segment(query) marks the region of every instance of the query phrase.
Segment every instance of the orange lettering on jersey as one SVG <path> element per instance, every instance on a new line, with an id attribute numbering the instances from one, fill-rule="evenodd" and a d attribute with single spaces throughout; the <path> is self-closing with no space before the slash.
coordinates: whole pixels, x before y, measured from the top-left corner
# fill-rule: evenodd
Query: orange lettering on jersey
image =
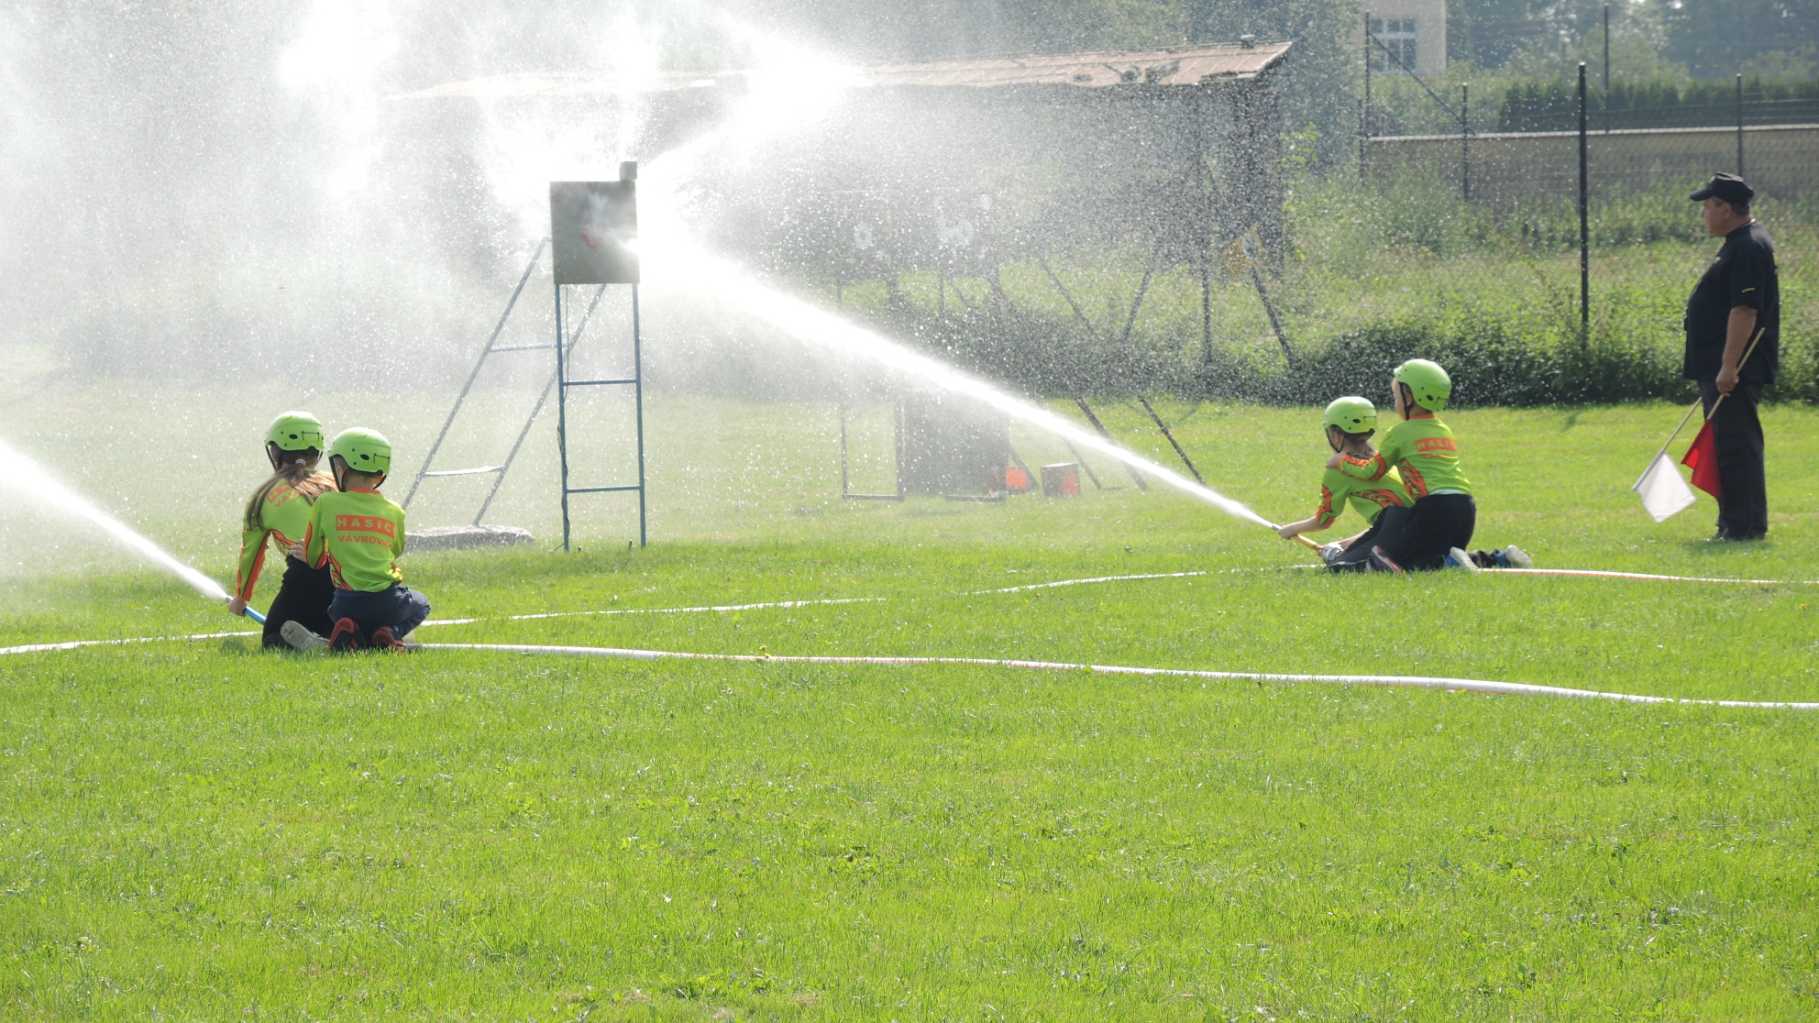
<path id="1" fill-rule="evenodd" d="M 390 519 L 380 516 L 345 514 L 336 514 L 336 529 L 338 533 L 377 533 L 389 538 L 395 538 L 395 525 Z"/>
<path id="2" fill-rule="evenodd" d="M 1430 438 L 1421 438 L 1416 441 L 1416 450 L 1425 453 L 1430 453 L 1440 451 L 1452 452 L 1456 451 L 1456 445 L 1452 437 L 1432 437 Z"/>
<path id="3" fill-rule="evenodd" d="M 1428 489 L 1425 479 L 1413 465 L 1406 463 L 1400 467 L 1405 488 L 1413 498 L 1418 499 L 1427 495 Z"/>

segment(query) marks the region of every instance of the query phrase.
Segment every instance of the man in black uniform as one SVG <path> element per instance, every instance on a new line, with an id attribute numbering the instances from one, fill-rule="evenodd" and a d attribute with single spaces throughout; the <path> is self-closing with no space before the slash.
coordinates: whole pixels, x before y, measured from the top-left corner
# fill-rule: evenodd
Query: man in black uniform
<path id="1" fill-rule="evenodd" d="M 1758 540 L 1767 534 L 1767 513 L 1763 462 L 1764 440 L 1756 409 L 1763 387 L 1774 382 L 1778 361 L 1779 296 L 1773 244 L 1765 229 L 1750 216 L 1753 189 L 1738 176 L 1720 172 L 1690 197 L 1702 203 L 1702 218 L 1709 233 L 1725 241 L 1689 298 L 1684 319 L 1685 337 L 1683 376 L 1697 382 L 1707 415 L 1711 417 L 1721 488 L 1716 540 Z M 1763 333 L 1753 352 L 1744 357 L 1759 327 Z M 1713 414 L 1719 395 L 1728 396 Z"/>

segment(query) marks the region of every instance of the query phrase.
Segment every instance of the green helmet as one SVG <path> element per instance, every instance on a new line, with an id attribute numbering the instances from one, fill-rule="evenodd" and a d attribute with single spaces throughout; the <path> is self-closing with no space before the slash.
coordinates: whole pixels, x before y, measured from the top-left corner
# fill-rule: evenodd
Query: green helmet
<path id="1" fill-rule="evenodd" d="M 1358 396 L 1346 396 L 1335 399 L 1326 407 L 1323 418 L 1323 426 L 1334 427 L 1347 434 L 1359 434 L 1372 432 L 1376 429 L 1377 416 L 1373 405 L 1368 399 Z"/>
<path id="2" fill-rule="evenodd" d="M 328 450 L 331 458 L 339 456 L 349 468 L 355 471 L 378 474 L 388 474 L 391 460 L 391 446 L 389 441 L 376 431 L 363 428 L 349 428 L 337 434 Z"/>
<path id="3" fill-rule="evenodd" d="M 1435 412 L 1443 410 L 1451 393 L 1452 385 L 1450 378 L 1443 368 L 1436 363 L 1426 359 L 1410 359 L 1398 366 L 1393 373 L 1393 382 L 1408 385 L 1415 402 L 1422 407 Z"/>
<path id="4" fill-rule="evenodd" d="M 289 411 L 278 416 L 268 428 L 267 440 L 281 451 L 298 452 L 313 449 L 321 452 L 325 446 L 321 422 L 309 413 L 302 411 Z"/>

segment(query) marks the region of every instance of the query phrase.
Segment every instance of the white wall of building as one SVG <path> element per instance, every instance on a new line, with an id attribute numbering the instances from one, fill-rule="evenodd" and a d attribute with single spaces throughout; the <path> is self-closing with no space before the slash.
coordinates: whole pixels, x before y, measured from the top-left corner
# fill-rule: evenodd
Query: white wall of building
<path id="1" fill-rule="evenodd" d="M 1412 50 L 1414 58 L 1413 70 L 1420 75 L 1437 74 L 1445 69 L 1447 48 L 1445 0 L 1364 0 L 1361 6 L 1372 22 L 1374 35 L 1404 60 Z M 1381 47 L 1372 45 L 1372 73 L 1399 72 L 1399 68 Z M 1357 32 L 1358 43 L 1362 46 L 1363 22 L 1361 18 Z"/>

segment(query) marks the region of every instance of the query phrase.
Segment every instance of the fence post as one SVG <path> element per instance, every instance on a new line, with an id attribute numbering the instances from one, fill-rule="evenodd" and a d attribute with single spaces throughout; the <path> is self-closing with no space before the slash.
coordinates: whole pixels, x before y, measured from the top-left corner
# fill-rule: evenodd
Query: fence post
<path id="1" fill-rule="evenodd" d="M 1586 64 L 1582 61 L 1578 65 L 1578 138 L 1579 154 L 1578 207 L 1580 226 L 1581 345 L 1589 345 L 1589 228 L 1588 205 L 1588 157 Z"/>
<path id="2" fill-rule="evenodd" d="M 1461 128 L 1462 150 L 1462 198 L 1467 201 L 1471 200 L 1470 151 L 1469 141 L 1470 135 L 1469 112 L 1469 84 L 1461 84 Z"/>
<path id="3" fill-rule="evenodd" d="M 1371 34 L 1370 27 L 1371 15 L 1368 10 L 1362 13 L 1363 21 L 1364 90 L 1361 108 L 1360 123 L 1359 164 L 1360 182 L 1363 183 L 1366 173 L 1368 140 L 1370 135 L 1371 89 Z"/>
<path id="4" fill-rule="evenodd" d="M 1737 159 L 1737 175 L 1741 177 L 1745 176 L 1744 167 L 1744 94 L 1743 75 L 1740 71 L 1735 77 L 1736 137 Z"/>
<path id="5" fill-rule="evenodd" d="M 1602 88 L 1601 93 L 1604 116 L 1603 130 L 1607 133 L 1611 131 L 1610 85 L 1610 6 L 1607 2 L 1603 7 L 1603 59 L 1601 71 L 1602 79 Z"/>

